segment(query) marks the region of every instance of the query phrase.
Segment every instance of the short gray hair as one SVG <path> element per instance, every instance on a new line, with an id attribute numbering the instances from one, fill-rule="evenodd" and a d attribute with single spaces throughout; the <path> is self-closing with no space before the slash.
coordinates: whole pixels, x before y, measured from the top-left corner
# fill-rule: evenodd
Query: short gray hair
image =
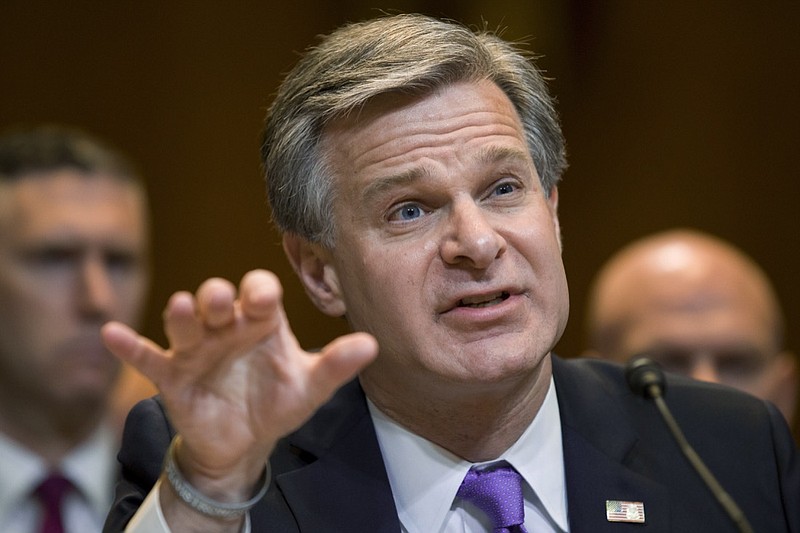
<path id="1" fill-rule="evenodd" d="M 462 81 L 490 80 L 497 84 L 511 100 L 522 121 L 528 146 L 545 191 L 549 195 L 567 166 L 564 142 L 557 114 L 541 73 L 533 63 L 531 55 L 488 30 L 474 31 L 457 23 L 414 14 L 403 14 L 346 25 L 324 38 L 318 46 L 311 47 L 284 80 L 266 116 L 261 153 L 273 218 L 279 229 L 331 248 L 334 244 L 333 202 L 335 197 L 332 174 L 320 147 L 322 134 L 327 124 L 363 106 L 377 96 L 392 92 L 422 95 L 441 87 Z"/>

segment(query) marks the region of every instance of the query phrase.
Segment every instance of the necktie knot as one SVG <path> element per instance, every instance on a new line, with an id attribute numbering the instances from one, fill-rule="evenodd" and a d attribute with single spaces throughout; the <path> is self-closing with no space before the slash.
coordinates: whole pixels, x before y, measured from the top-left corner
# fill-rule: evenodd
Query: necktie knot
<path id="1" fill-rule="evenodd" d="M 508 464 L 497 468 L 482 470 L 472 468 L 467 474 L 458 491 L 457 496 L 473 504 L 488 516 L 492 522 L 495 532 L 515 531 L 524 533 L 524 507 L 522 491 L 522 476 Z"/>
<path id="2" fill-rule="evenodd" d="M 58 472 L 53 472 L 46 477 L 38 487 L 34 491 L 36 495 L 41 502 L 43 507 L 42 533 L 62 533 L 64 530 L 61 515 L 61 507 L 63 500 L 66 495 L 72 488 L 71 482 Z"/>

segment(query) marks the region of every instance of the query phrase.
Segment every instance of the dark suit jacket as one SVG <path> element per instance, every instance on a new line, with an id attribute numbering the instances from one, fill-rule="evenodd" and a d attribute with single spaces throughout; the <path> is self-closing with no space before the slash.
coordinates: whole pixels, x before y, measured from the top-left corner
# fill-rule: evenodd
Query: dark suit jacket
<path id="1" fill-rule="evenodd" d="M 628 391 L 621 367 L 603 361 L 554 359 L 553 369 L 561 417 L 571 533 L 678 532 L 732 532 L 736 530 L 680 452 L 653 404 Z M 356 380 L 346 385 L 301 428 L 281 441 L 270 459 L 274 478 L 266 498 L 250 512 L 254 532 L 400 532 L 400 526 L 374 429 L 362 390 Z M 783 417 L 771 405 L 730 389 L 669 376 L 666 400 L 689 440 L 723 486 L 743 510 L 756 532 L 800 532 L 800 459 Z M 124 480 L 118 485 L 116 501 L 106 524 L 105 532 L 121 531 L 160 475 L 164 453 L 174 433 L 157 398 L 140 403 L 128 416 L 120 455 Z M 606 520 L 605 500 L 644 502 L 646 524 L 612 523 Z"/>

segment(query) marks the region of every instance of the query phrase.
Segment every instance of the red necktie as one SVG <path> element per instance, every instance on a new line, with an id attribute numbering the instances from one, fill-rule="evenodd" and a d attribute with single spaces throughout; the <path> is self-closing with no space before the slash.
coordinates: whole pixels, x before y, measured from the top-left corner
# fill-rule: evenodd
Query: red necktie
<path id="1" fill-rule="evenodd" d="M 64 526 L 62 520 L 61 511 L 62 503 L 66 494 L 71 490 L 72 486 L 71 482 L 58 472 L 51 472 L 35 490 L 35 494 L 42 504 L 44 510 L 40 533 L 64 533 Z"/>

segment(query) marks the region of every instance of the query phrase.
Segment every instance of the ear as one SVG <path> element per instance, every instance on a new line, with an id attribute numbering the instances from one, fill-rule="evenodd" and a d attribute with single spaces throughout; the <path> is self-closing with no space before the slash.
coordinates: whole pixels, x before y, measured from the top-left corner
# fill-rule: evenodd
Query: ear
<path id="1" fill-rule="evenodd" d="M 558 214 L 558 190 L 557 186 L 553 186 L 547 198 L 547 201 L 550 207 L 551 215 L 558 242 L 559 248 L 562 249 L 562 243 L 560 225 Z"/>
<path id="2" fill-rule="evenodd" d="M 800 415 L 797 411 L 798 403 L 798 393 L 800 389 L 800 365 L 796 354 L 785 350 L 774 357 L 764 378 L 766 384 L 764 389 L 769 391 L 767 398 L 776 405 L 792 424 Z"/>
<path id="3" fill-rule="evenodd" d="M 292 233 L 286 233 L 283 237 L 283 247 L 287 257 L 303 285 L 307 294 L 318 309 L 327 315 L 336 317 L 345 315 L 346 306 L 341 296 L 341 291 L 338 276 L 332 263 L 329 250 L 321 245 L 313 243 L 304 238 Z"/>

